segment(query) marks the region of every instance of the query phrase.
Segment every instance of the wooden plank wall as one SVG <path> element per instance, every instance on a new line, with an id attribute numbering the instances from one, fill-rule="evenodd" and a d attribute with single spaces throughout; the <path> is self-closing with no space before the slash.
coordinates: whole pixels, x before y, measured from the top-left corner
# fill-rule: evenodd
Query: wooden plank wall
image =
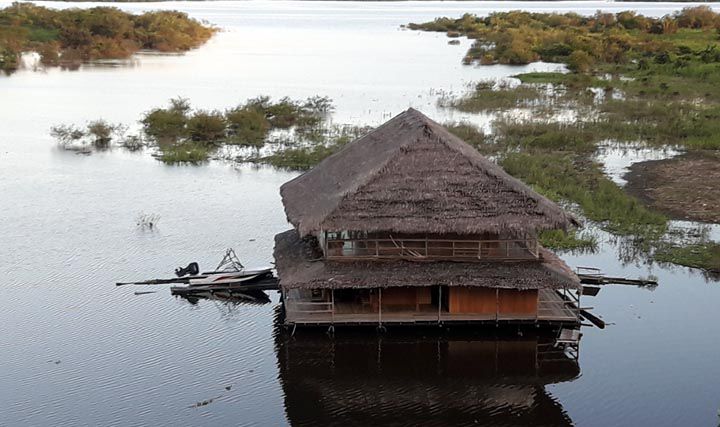
<path id="1" fill-rule="evenodd" d="M 495 314 L 497 309 L 496 296 L 496 290 L 490 288 L 468 287 L 453 287 L 448 288 L 449 294 L 449 313 Z"/>
<path id="2" fill-rule="evenodd" d="M 537 290 L 523 290 L 503 289 L 499 291 L 499 297 L 498 310 L 500 314 L 529 314 L 534 315 L 537 311 L 537 306 L 538 294 Z"/>
<path id="3" fill-rule="evenodd" d="M 527 314 L 534 315 L 537 311 L 537 290 L 524 290 L 502 289 L 496 292 L 496 289 L 488 288 L 454 287 L 448 289 L 450 293 L 449 300 L 449 313 L 495 314 L 497 309 L 498 314 Z"/>

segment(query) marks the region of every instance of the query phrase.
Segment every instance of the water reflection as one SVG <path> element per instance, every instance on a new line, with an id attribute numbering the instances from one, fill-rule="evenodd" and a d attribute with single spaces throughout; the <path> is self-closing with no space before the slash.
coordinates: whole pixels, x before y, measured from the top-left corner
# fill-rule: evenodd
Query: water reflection
<path id="1" fill-rule="evenodd" d="M 287 418 L 292 425 L 360 424 L 445 425 L 483 424 L 500 425 L 573 425 L 572 421 L 559 402 L 552 397 L 545 387 L 550 384 L 575 380 L 580 374 L 577 347 L 569 348 L 554 343 L 555 335 L 505 333 L 489 336 L 478 335 L 471 332 L 411 333 L 377 335 L 372 329 L 354 332 L 345 330 L 331 338 L 322 333 L 298 330 L 294 336 L 278 327 L 276 341 L 280 381 L 283 389 Z"/>
<path id="2" fill-rule="evenodd" d="M 243 306 L 248 305 L 262 305 L 272 302 L 267 294 L 260 290 L 254 290 L 241 292 L 221 291 L 186 292 L 184 288 L 180 290 L 171 290 L 172 294 L 177 297 L 185 300 L 192 305 L 197 305 L 200 300 L 207 300 L 221 302 L 220 307 L 225 307 L 224 311 L 228 313 L 233 313 Z"/>

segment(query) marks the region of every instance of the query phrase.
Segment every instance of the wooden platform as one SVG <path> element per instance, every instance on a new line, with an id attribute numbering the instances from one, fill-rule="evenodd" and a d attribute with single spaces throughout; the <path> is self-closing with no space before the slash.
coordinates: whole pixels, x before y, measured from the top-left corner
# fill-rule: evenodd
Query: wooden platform
<path id="1" fill-rule="evenodd" d="M 357 306 L 338 304 L 331 309 L 331 303 L 326 304 L 326 310 L 295 312 L 289 312 L 285 322 L 290 324 L 311 325 L 368 324 L 427 324 L 450 323 L 541 323 L 574 324 L 579 323 L 579 318 L 571 305 L 557 292 L 553 290 L 540 290 L 537 315 L 519 314 L 455 314 L 428 308 L 424 308 L 419 311 L 386 311 L 380 312 L 367 310 L 363 311 Z"/>

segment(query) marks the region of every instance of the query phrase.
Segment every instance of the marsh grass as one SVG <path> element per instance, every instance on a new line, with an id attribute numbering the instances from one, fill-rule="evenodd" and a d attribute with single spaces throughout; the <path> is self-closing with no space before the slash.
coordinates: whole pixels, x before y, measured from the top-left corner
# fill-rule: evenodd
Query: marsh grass
<path id="1" fill-rule="evenodd" d="M 549 230 L 541 233 L 539 237 L 540 243 L 547 248 L 559 251 L 567 251 L 576 253 L 595 252 L 598 246 L 597 239 L 595 236 L 587 232 L 581 232 L 577 230 L 571 230 L 567 231 L 559 230 Z"/>
<path id="2" fill-rule="evenodd" d="M 65 125 L 63 124 L 52 126 L 50 130 L 50 134 L 57 142 L 60 147 L 69 150 L 109 150 L 114 142 L 121 146 L 137 137 L 134 135 L 126 136 L 127 127 L 121 124 L 113 124 L 101 119 L 97 119 L 87 123 L 82 127 L 74 125 Z"/>
<path id="3" fill-rule="evenodd" d="M 196 165 L 206 162 L 213 151 L 203 144 L 201 144 L 190 142 L 182 142 L 180 143 L 164 143 L 159 146 L 160 150 L 160 154 L 156 157 L 165 164 L 179 164 L 183 163 Z"/>
<path id="4" fill-rule="evenodd" d="M 650 211 L 635 198 L 629 195 L 608 178 L 602 171 L 599 164 L 571 154 L 534 152 L 518 152 L 507 154 L 500 162 L 507 172 L 530 185 L 542 194 L 556 201 L 570 201 L 578 205 L 586 218 L 601 224 L 603 229 L 619 235 L 634 235 L 650 239 L 656 239 L 663 235 L 667 227 L 667 220 L 663 215 Z"/>
<path id="5" fill-rule="evenodd" d="M 494 81 L 481 81 L 475 85 L 474 89 L 466 96 L 458 98 L 440 98 L 438 102 L 441 107 L 452 108 L 465 112 L 477 112 L 503 110 L 514 108 L 526 107 L 538 104 L 542 100 L 548 101 L 547 94 L 541 89 L 537 87 L 525 85 L 521 85 L 513 87 L 507 84 L 498 84 Z"/>
<path id="6" fill-rule="evenodd" d="M 282 169 L 293 170 L 308 170 L 352 141 L 371 131 L 371 127 L 349 126 L 332 126 L 319 129 L 317 134 L 313 135 L 312 140 L 305 140 L 309 143 L 304 145 L 296 143 L 279 148 L 269 155 L 255 158 L 249 160 L 257 163 L 266 164 Z"/>
<path id="7" fill-rule="evenodd" d="M 702 269 L 715 273 L 720 273 L 720 244 L 713 242 L 702 243 L 680 246 L 669 244 L 660 247 L 655 254 L 655 259 L 660 262 L 664 262 Z"/>
<path id="8" fill-rule="evenodd" d="M 595 151 L 597 143 L 604 137 L 598 132 L 597 125 L 593 122 L 588 123 L 579 121 L 567 122 L 559 122 L 546 119 L 536 120 L 523 120 L 504 115 L 494 120 L 492 124 L 496 140 L 505 147 L 513 149 L 567 151 L 591 153 Z"/>

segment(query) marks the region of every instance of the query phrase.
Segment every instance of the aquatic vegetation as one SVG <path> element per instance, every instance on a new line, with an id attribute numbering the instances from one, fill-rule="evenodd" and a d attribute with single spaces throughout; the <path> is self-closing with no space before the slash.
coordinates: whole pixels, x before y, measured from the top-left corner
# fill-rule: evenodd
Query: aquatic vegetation
<path id="1" fill-rule="evenodd" d="M 263 96 L 248 101 L 224 112 L 218 111 L 193 110 L 188 101 L 181 98 L 172 99 L 167 108 L 156 108 L 146 113 L 140 121 L 146 136 L 155 142 L 162 152 L 161 159 L 167 163 L 177 163 L 182 162 L 197 163 L 206 159 L 221 145 L 235 145 L 258 148 L 267 144 L 270 130 L 295 130 L 298 135 L 320 126 L 332 108 L 332 102 L 329 98 L 316 96 L 300 101 L 283 98 L 274 103 L 269 97 Z"/>
<path id="2" fill-rule="evenodd" d="M 515 149 L 520 148 L 530 150 L 548 150 L 582 152 L 595 152 L 597 142 L 603 137 L 597 133 L 595 123 L 578 121 L 568 122 L 558 122 L 545 119 L 529 120 L 504 115 L 494 120 L 492 124 L 496 139 L 507 148 Z"/>
<path id="3" fill-rule="evenodd" d="M 558 251 L 583 252 L 593 252 L 597 250 L 597 238 L 591 234 L 586 232 L 580 232 L 577 230 L 562 231 L 564 230 L 548 230 L 541 233 L 539 237 L 539 241 L 544 247 Z"/>
<path id="4" fill-rule="evenodd" d="M 129 150 L 137 150 L 147 145 L 155 146 L 160 153 L 155 157 L 168 164 L 179 163 L 197 164 L 208 160 L 221 146 L 236 146 L 260 148 L 271 141 L 270 131 L 282 131 L 291 142 L 309 141 L 326 147 L 287 148 L 298 150 L 294 155 L 296 159 L 280 166 L 302 168 L 302 164 L 309 164 L 326 155 L 333 144 L 346 143 L 349 137 L 357 134 L 350 128 L 326 128 L 324 124 L 333 108 L 331 99 L 317 96 L 298 102 L 285 97 L 275 102 L 268 97 L 257 97 L 226 111 L 194 109 L 186 98 L 172 98 L 166 107 L 160 107 L 149 110 L 139 119 L 143 135 L 124 135 L 128 127 L 121 125 L 111 125 L 101 119 L 88 123 L 85 129 L 72 125 L 58 125 L 51 128 L 51 134 L 65 149 L 91 146 L 98 149 L 109 148 L 113 142 Z M 289 159 L 294 154 L 291 150 L 284 156 Z"/>
<path id="5" fill-rule="evenodd" d="M 635 198 L 629 195 L 603 174 L 600 166 L 581 157 L 563 153 L 529 152 L 514 152 L 507 155 L 499 162 L 507 172 L 529 184 L 538 191 L 556 201 L 570 201 L 578 205 L 586 218 L 601 224 L 604 229 L 616 234 L 639 236 L 650 239 L 655 239 L 664 234 L 667 226 L 667 219 L 662 215 L 651 211 Z"/>
<path id="6" fill-rule="evenodd" d="M 468 112 L 475 112 L 491 110 L 504 110 L 512 108 L 525 107 L 530 106 L 545 98 L 543 92 L 538 88 L 533 86 L 523 85 L 512 87 L 507 84 L 497 83 L 494 81 L 481 81 L 477 83 L 472 91 L 466 96 L 458 98 L 439 98 L 439 105 L 445 107 L 454 108 L 461 111 Z"/>
<path id="7" fill-rule="evenodd" d="M 145 212 L 139 214 L 136 220 L 136 225 L 138 229 L 147 230 L 153 231 L 157 226 L 160 219 L 160 215 L 153 213 L 143 213 Z"/>
<path id="8" fill-rule="evenodd" d="M 227 123 L 224 114 L 218 111 L 213 111 L 197 110 L 187 120 L 186 124 L 188 137 L 190 141 L 202 143 L 209 143 L 224 140 L 226 136 L 226 129 Z"/>
<path id="9" fill-rule="evenodd" d="M 159 144 L 160 154 L 156 157 L 164 163 L 169 164 L 187 163 L 192 164 L 199 164 L 208 160 L 211 152 L 208 146 L 191 142 L 183 142 L 179 143 Z"/>
<path id="10" fill-rule="evenodd" d="M 227 121 L 228 143 L 244 146 L 257 147 L 264 145 L 266 137 L 272 126 L 264 112 L 256 109 L 240 106 L 226 112 L 225 117 Z"/>
<path id="11" fill-rule="evenodd" d="M 38 51 L 42 63 L 46 65 L 57 65 L 97 59 L 116 59 L 127 58 L 140 49 L 147 49 L 165 52 L 184 52 L 202 45 L 215 33 L 216 29 L 203 24 L 181 12 L 173 11 L 154 11 L 136 15 L 111 7 L 97 7 L 86 9 L 51 9 L 28 3 L 17 3 L 0 10 L 0 69 L 9 72 L 18 68 L 20 53 L 28 51 Z"/>
<path id="12" fill-rule="evenodd" d="M 498 148 L 492 140 L 491 135 L 486 135 L 484 131 L 471 123 L 465 122 L 458 123 L 447 123 L 443 126 L 449 131 L 464 141 L 476 148 L 477 150 L 486 155 L 491 155 L 496 153 Z"/>
<path id="13" fill-rule="evenodd" d="M 325 128 L 320 131 L 321 138 L 307 145 L 301 146 L 296 146 L 290 145 L 276 150 L 271 154 L 267 156 L 252 158 L 246 160 L 258 163 L 267 164 L 279 168 L 291 170 L 308 170 L 327 157 L 339 150 L 348 143 L 372 130 L 368 127 L 348 126 L 334 126 L 336 127 Z"/>
<path id="14" fill-rule="evenodd" d="M 713 242 L 705 242 L 707 243 L 694 244 L 683 246 L 668 244 L 661 247 L 655 252 L 655 259 L 660 262 L 666 262 L 690 267 L 703 269 L 713 273 L 720 273 L 720 244 Z"/>
<path id="15" fill-rule="evenodd" d="M 111 124 L 102 119 L 98 119 L 88 123 L 82 128 L 75 125 L 57 125 L 52 127 L 49 134 L 54 138 L 62 148 L 70 150 L 84 150 L 91 149 L 102 150 L 109 149 L 114 141 L 121 145 L 128 144 L 138 144 L 139 138 L 136 136 L 126 136 L 127 127 L 120 124 Z"/>

